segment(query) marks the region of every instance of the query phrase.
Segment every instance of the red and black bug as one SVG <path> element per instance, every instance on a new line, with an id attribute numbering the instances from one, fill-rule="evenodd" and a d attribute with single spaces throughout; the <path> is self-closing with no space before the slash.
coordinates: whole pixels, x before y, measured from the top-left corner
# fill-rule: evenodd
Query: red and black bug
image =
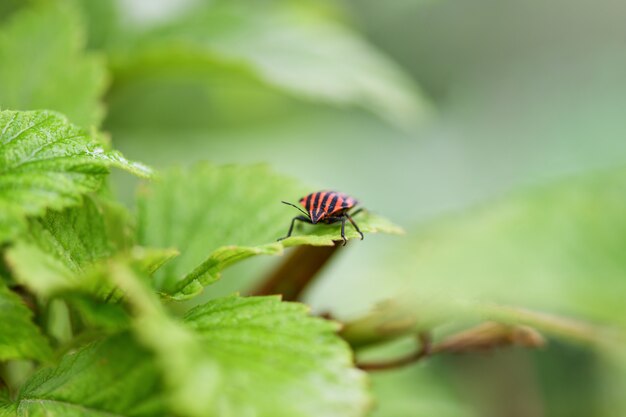
<path id="1" fill-rule="evenodd" d="M 337 222 L 341 222 L 341 236 L 345 245 L 348 241 L 345 237 L 345 225 L 346 219 L 351 223 L 363 240 L 363 235 L 359 228 L 352 218 L 355 215 L 363 209 L 358 209 L 351 214 L 347 213 L 358 204 L 357 200 L 345 194 L 332 191 L 320 191 L 307 195 L 299 200 L 300 204 L 306 211 L 292 203 L 282 201 L 282 203 L 295 207 L 302 212 L 304 216 L 300 215 L 293 218 L 288 232 L 285 237 L 278 239 L 279 241 L 290 237 L 296 220 L 312 224 L 316 224 L 319 222 L 326 224 L 332 224 Z"/>

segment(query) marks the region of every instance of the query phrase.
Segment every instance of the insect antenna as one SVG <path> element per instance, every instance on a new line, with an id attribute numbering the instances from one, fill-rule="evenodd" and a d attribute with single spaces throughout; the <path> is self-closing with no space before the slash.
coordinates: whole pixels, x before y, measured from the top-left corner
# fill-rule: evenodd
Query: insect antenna
<path id="1" fill-rule="evenodd" d="M 290 206 L 294 207 L 304 214 L 309 218 L 311 218 L 310 217 L 309 213 L 306 212 L 299 207 L 294 204 L 284 201 L 280 201 L 283 203 Z"/>

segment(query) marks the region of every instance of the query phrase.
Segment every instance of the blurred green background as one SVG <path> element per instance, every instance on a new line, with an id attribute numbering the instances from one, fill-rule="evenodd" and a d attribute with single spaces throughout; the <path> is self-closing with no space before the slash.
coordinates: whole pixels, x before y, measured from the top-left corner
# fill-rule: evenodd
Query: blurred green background
<path id="1" fill-rule="evenodd" d="M 205 160 L 221 163 L 264 162 L 311 185 L 311 190 L 331 188 L 352 194 L 371 210 L 394 220 L 410 232 L 405 237 L 371 236 L 353 245 L 327 269 L 306 297 L 315 310 L 350 317 L 367 311 L 374 303 L 409 286 L 426 298 L 438 292 L 480 292 L 484 299 L 524 305 L 624 329 L 625 259 L 623 164 L 626 160 L 626 2 L 606 0 L 594 1 L 398 0 L 288 1 L 130 0 L 108 1 L 78 0 L 65 2 L 78 10 L 77 25 L 84 27 L 86 45 L 107 67 L 102 128 L 125 156 L 162 168 Z M 624 373 L 611 371 L 617 366 L 591 348 L 552 338 L 548 348 L 533 352 L 515 350 L 475 356 L 443 357 L 406 369 L 372 377 L 377 400 L 374 416 L 611 416 L 623 413 Z M 254 259 L 228 270 L 207 295 L 242 290 L 275 264 L 276 259 Z M 132 206 L 135 183 L 127 176 L 114 174 L 116 192 Z M 33 3 L 64 3 L 1 0 L 2 23 Z M 421 237 L 433 234 L 435 255 L 421 265 Z M 299 196 L 284 196 L 294 202 Z"/>

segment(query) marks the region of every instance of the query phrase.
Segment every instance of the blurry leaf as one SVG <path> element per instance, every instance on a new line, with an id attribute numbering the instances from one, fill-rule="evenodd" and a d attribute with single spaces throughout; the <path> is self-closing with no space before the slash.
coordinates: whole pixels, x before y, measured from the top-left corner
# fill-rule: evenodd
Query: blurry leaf
<path id="1" fill-rule="evenodd" d="M 415 306 L 409 306 L 403 305 L 396 300 L 387 300 L 389 301 L 379 303 L 372 311 L 362 316 L 346 322 L 339 333 L 354 349 L 358 349 L 390 341 L 410 335 L 415 335 L 421 330 L 429 329 L 428 324 L 422 323 L 418 320 Z"/>
<path id="2" fill-rule="evenodd" d="M 11 237 L 24 225 L 26 216 L 42 215 L 47 208 L 59 210 L 67 206 L 80 205 L 81 195 L 99 188 L 110 167 L 118 167 L 140 176 L 149 176 L 150 170 L 141 164 L 127 161 L 119 152 L 104 150 L 101 145 L 86 133 L 72 125 L 60 115 L 48 111 L 26 112 L 2 111 L 0 115 L 0 214 L 0 242 Z"/>
<path id="3" fill-rule="evenodd" d="M 473 417 L 477 416 L 472 405 L 468 403 L 459 392 L 443 374 L 429 362 L 429 366 L 414 366 L 386 372 L 379 372 L 371 374 L 372 386 L 375 397 L 379 399 L 378 403 L 372 412 L 371 417 L 396 417 L 400 416 L 423 417 Z"/>
<path id="4" fill-rule="evenodd" d="M 109 238 L 109 230 L 106 226 L 103 211 L 98 198 L 85 195 L 81 206 L 72 207 L 59 211 L 49 210 L 43 217 L 31 220 L 29 229 L 31 241 L 35 243 L 47 253 L 62 261 L 67 268 L 74 272 L 80 272 L 84 266 L 91 264 L 100 259 L 110 256 L 113 252 L 113 247 Z"/>
<path id="5" fill-rule="evenodd" d="M 74 353 L 66 355 L 57 367 L 44 369 L 35 374 L 23 387 L 15 402 L 16 416 L 84 417 L 127 416 L 144 416 L 163 415 L 163 405 L 160 397 L 159 376 L 150 358 L 149 353 L 138 347 L 134 341 L 126 335 L 118 335 L 107 340 L 93 344 Z"/>
<path id="6" fill-rule="evenodd" d="M 63 293 L 64 299 L 82 314 L 85 321 L 107 328 L 117 328 L 124 327 L 127 321 L 119 306 L 101 301 L 112 301 L 114 289 L 103 275 L 106 270 L 106 260 L 113 256 L 131 263 L 141 271 L 151 274 L 166 262 L 177 255 L 177 251 L 170 249 L 153 249 L 137 247 L 127 248 L 117 248 L 114 240 L 121 227 L 108 227 L 111 208 L 117 217 L 119 207 L 113 206 L 98 197 L 84 197 L 82 206 L 69 208 L 60 212 L 48 211 L 44 217 L 30 220 L 29 235 L 6 250 L 7 263 L 16 281 L 29 288 L 34 293 L 47 298 Z"/>
<path id="7" fill-rule="evenodd" d="M 625 337 L 614 326 L 577 319 L 522 308 L 486 303 L 472 307 L 474 310 L 488 319 L 510 324 L 519 324 L 524 326 L 530 326 L 546 334 L 593 347 L 600 348 L 606 353 L 615 354 L 621 352 L 621 347 L 626 341 Z"/>
<path id="8" fill-rule="evenodd" d="M 128 329 L 130 325 L 130 320 L 128 314 L 120 303 L 104 302 L 93 295 L 77 292 L 63 293 L 63 300 L 74 310 L 80 313 L 81 320 L 90 328 L 112 333 L 118 331 Z"/>
<path id="9" fill-rule="evenodd" d="M 118 25 L 118 8 L 120 4 L 114 1 L 103 1 L 81 0 L 75 0 L 80 10 L 82 19 L 85 21 L 85 28 L 87 32 L 87 47 L 91 49 L 102 48 L 106 46 L 119 30 Z"/>
<path id="10" fill-rule="evenodd" d="M 113 290 L 102 276 L 107 267 L 106 262 L 69 266 L 63 260 L 69 258 L 72 263 L 76 260 L 71 258 L 72 252 L 51 253 L 34 244 L 21 241 L 14 244 L 6 253 L 7 262 L 17 282 L 29 288 L 41 296 L 50 297 L 61 293 L 78 291 L 98 297 L 103 298 Z M 137 247 L 131 254 L 119 254 L 119 258 L 131 263 L 144 272 L 148 274 L 170 259 L 176 253 L 169 250 L 146 250 Z M 81 251 L 76 251 L 78 255 L 85 254 Z"/>
<path id="11" fill-rule="evenodd" d="M 83 197 L 81 206 L 67 208 L 61 211 L 48 210 L 44 217 L 29 220 L 28 237 L 9 248 L 6 253 L 7 261 L 17 282 L 30 288 L 34 293 L 47 297 L 66 291 L 80 289 L 87 290 L 83 274 L 85 268 L 115 253 L 109 238 L 109 231 L 105 226 L 105 219 L 96 199 L 92 197 Z"/>
<path id="12" fill-rule="evenodd" d="M 190 310 L 185 316 L 184 325 L 169 317 L 149 288 L 127 266 L 112 265 L 110 277 L 125 293 L 125 297 L 135 314 L 135 330 L 144 344 L 154 350 L 162 369 L 171 394 L 170 403 L 176 414 L 188 416 L 240 416 L 249 414 L 261 417 L 336 416 L 363 416 L 369 403 L 365 388 L 364 374 L 353 368 L 351 353 L 346 344 L 336 335 L 337 324 L 308 316 L 307 308 L 302 304 L 281 302 L 277 297 L 229 297 L 215 300 Z"/>
<path id="13" fill-rule="evenodd" d="M 501 347 L 518 346 L 530 348 L 537 348 L 545 345 L 545 340 L 541 334 L 531 327 L 528 326 L 504 324 L 495 322 L 485 322 L 464 331 L 451 335 L 435 345 L 431 351 L 434 353 L 444 352 L 449 353 L 461 353 L 477 351 L 486 351 Z"/>
<path id="14" fill-rule="evenodd" d="M 103 197 L 93 198 L 93 201 L 96 205 L 103 222 L 109 244 L 115 251 L 128 251 L 135 245 L 135 221 L 134 217 L 125 206 L 111 198 Z"/>
<path id="15" fill-rule="evenodd" d="M 0 24 L 4 22 L 6 18 L 10 16 L 18 10 L 19 8 L 24 6 L 25 0 L 6 0 L 1 2 L 0 3 Z"/>
<path id="16" fill-rule="evenodd" d="M 103 62 L 95 56 L 83 53 L 84 31 L 77 12 L 65 2 L 49 2 L 35 7 L 28 8 L 14 15 L 0 31 L 0 109 L 28 110 L 35 109 L 50 109 L 64 113 L 74 123 L 83 127 L 98 126 L 103 116 L 104 111 L 99 101 L 105 87 L 105 71 Z"/>
<path id="17" fill-rule="evenodd" d="M 118 56 L 117 70 L 126 73 L 154 72 L 154 67 L 171 66 L 173 62 L 186 65 L 195 62 L 197 66 L 233 66 L 271 85 L 301 97 L 339 105 L 359 106 L 369 110 L 391 122 L 403 126 L 412 126 L 422 119 L 427 108 L 416 87 L 406 74 L 351 30 L 303 5 L 281 3 L 277 4 L 265 3 L 259 7 L 224 2 L 193 13 L 177 22 L 142 34 L 127 52 Z"/>
<path id="18" fill-rule="evenodd" d="M 22 242 L 18 242 L 11 247 L 6 253 L 6 259 L 15 281 L 27 287 L 37 294 L 48 297 L 61 292 L 78 288 L 82 285 L 77 274 L 66 266 L 62 261 L 52 255 L 45 252 L 34 244 Z"/>
<path id="19" fill-rule="evenodd" d="M 397 248 L 393 257 L 396 272 L 412 281 L 413 301 L 422 317 L 427 316 L 432 309 L 443 308 L 460 319 L 470 311 L 502 317 L 504 312 L 486 309 L 488 303 L 503 303 L 556 313 L 603 326 L 619 324 L 626 329 L 626 312 L 623 296 L 626 292 L 624 249 L 626 245 L 626 218 L 622 215 L 626 210 L 626 171 L 614 171 L 573 179 L 517 195 L 454 219 L 449 219 L 423 230 L 413 242 Z M 536 316 L 536 321 L 527 324 L 549 327 L 556 323 Z M 525 316 L 513 311 L 507 314 L 514 322 Z"/>
<path id="20" fill-rule="evenodd" d="M 165 264 L 180 255 L 176 249 L 159 249 L 138 247 L 134 247 L 130 254 L 130 258 L 134 263 L 138 269 L 149 275 L 153 274 Z"/>
<path id="21" fill-rule="evenodd" d="M 51 357 L 51 350 L 47 341 L 40 331 L 32 321 L 32 313 L 16 293 L 11 291 L 0 282 L 0 361 L 5 361 L 11 359 L 30 359 L 45 360 Z"/>
<path id="22" fill-rule="evenodd" d="M 16 415 L 16 407 L 14 404 L 10 404 L 8 400 L 8 395 L 6 399 L 3 397 L 5 397 L 1 392 L 0 394 L 0 417 L 15 417 Z"/>
<path id="23" fill-rule="evenodd" d="M 279 242 L 275 241 L 286 234 L 292 217 L 299 214 L 297 210 L 281 204 L 281 200 L 295 201 L 310 192 L 292 180 L 274 173 L 265 166 L 226 166 L 220 167 L 205 164 L 197 166 L 190 171 L 174 170 L 167 173 L 156 183 L 141 190 L 138 202 L 139 211 L 138 244 L 151 247 L 175 247 L 181 252 L 180 256 L 155 273 L 157 285 L 177 298 L 183 298 L 197 294 L 204 286 L 217 280 L 221 271 L 230 264 L 255 255 L 264 254 L 272 255 L 281 254 L 284 247 L 299 245 L 332 245 L 333 241 L 340 240 L 339 226 L 318 225 L 307 228 L 307 234 L 303 235 L 296 230 L 293 237 Z M 390 233 L 400 233 L 401 229 L 382 218 L 372 214 L 362 213 L 355 218 L 363 233 L 385 232 Z M 359 238 L 351 225 L 346 225 L 346 238 Z"/>

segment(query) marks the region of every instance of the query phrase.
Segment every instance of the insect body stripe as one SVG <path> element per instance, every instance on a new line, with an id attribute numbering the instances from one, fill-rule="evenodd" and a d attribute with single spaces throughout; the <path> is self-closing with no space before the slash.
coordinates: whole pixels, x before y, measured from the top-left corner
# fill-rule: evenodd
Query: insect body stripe
<path id="1" fill-rule="evenodd" d="M 326 212 L 330 214 L 331 213 L 332 213 L 339 197 L 340 196 L 336 193 L 333 193 L 333 197 L 332 198 L 329 202 L 326 208 Z"/>
<path id="2" fill-rule="evenodd" d="M 315 193 L 315 195 L 311 209 L 315 209 L 316 212 L 318 207 L 319 207 L 319 203 L 322 195 L 326 193 L 322 192 L 317 192 L 319 193 Z"/>
<path id="3" fill-rule="evenodd" d="M 323 208 L 326 197 L 329 193 L 327 192 L 321 192 L 319 193 L 318 194 L 318 198 L 316 199 L 316 203 L 314 208 L 315 212 L 315 218 L 317 219 L 321 219 L 324 215 Z"/>
<path id="4" fill-rule="evenodd" d="M 341 209 L 343 205 L 345 199 L 344 198 L 342 195 L 339 195 L 334 207 L 333 208 L 333 212 Z"/>
<path id="5" fill-rule="evenodd" d="M 326 213 L 329 199 L 334 193 L 332 192 L 326 192 L 324 196 L 320 204 L 320 205 L 319 209 Z"/>
<path id="6" fill-rule="evenodd" d="M 307 211 L 310 211 L 312 196 L 313 198 L 313 194 L 308 194 L 310 195 L 306 196 L 306 199 L 304 203 L 304 206 Z"/>

